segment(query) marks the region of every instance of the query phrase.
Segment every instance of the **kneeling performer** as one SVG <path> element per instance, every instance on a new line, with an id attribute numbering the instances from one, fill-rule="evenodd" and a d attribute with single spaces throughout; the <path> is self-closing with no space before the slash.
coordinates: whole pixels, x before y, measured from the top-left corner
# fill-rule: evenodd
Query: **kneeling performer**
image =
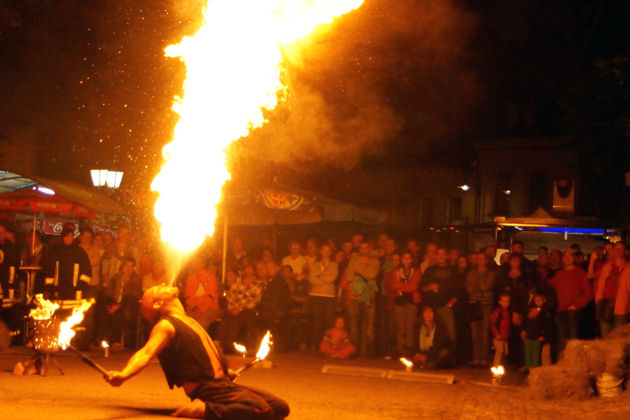
<path id="1" fill-rule="evenodd" d="M 131 357 L 122 371 L 110 371 L 106 379 L 112 386 L 119 386 L 125 381 L 138 373 L 157 355 L 171 390 L 175 386 L 181 387 L 192 401 L 178 410 L 172 415 L 182 417 L 217 419 L 280 419 L 289 415 L 289 408 L 286 402 L 266 392 L 237 384 L 232 381 L 237 375 L 228 367 L 226 359 L 205 330 L 193 319 L 187 315 L 178 297 L 179 291 L 176 287 L 161 285 L 152 287 L 145 292 L 140 302 L 142 316 L 154 325 L 147 343 Z"/>

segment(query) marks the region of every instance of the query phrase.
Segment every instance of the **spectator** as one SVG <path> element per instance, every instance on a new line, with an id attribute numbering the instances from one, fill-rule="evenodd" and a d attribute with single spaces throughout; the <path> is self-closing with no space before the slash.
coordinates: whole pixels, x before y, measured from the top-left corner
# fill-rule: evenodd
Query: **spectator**
<path id="1" fill-rule="evenodd" d="M 374 255 L 378 258 L 381 258 L 388 254 L 392 254 L 389 251 L 388 253 L 387 244 L 391 239 L 386 233 L 381 233 L 377 236 L 377 240 L 376 242 L 377 246 L 375 252 L 376 250 L 376 255 Z"/>
<path id="2" fill-rule="evenodd" d="M 423 369 L 436 369 L 452 367 L 452 345 L 448 339 L 448 335 L 436 319 L 435 311 L 429 306 L 425 306 L 422 311 L 422 320 L 419 332 L 418 346 L 413 358 L 414 365 L 418 368 Z"/>
<path id="3" fill-rule="evenodd" d="M 154 286 L 167 283 L 165 267 L 163 258 L 161 256 L 157 256 L 153 261 L 151 272 L 142 278 L 142 288 L 143 292 Z"/>
<path id="4" fill-rule="evenodd" d="M 5 225 L 0 224 L 0 296 L 3 292 L 6 298 L 9 296 L 9 289 L 14 289 L 18 271 L 18 267 L 20 266 L 19 257 L 19 251 L 14 242 L 10 238 L 10 234 Z M 11 278 L 11 272 L 13 271 L 13 278 Z"/>
<path id="5" fill-rule="evenodd" d="M 489 262 L 488 268 L 491 270 L 497 270 L 499 266 L 498 265 L 495 260 L 497 252 L 497 250 L 496 246 L 491 245 L 487 245 L 483 250 L 483 252 L 486 256 Z"/>
<path id="6" fill-rule="evenodd" d="M 560 341 L 560 348 L 563 349 L 567 339 L 578 339 L 578 311 L 585 307 L 592 298 L 592 288 L 583 269 L 575 265 L 573 253 L 568 250 L 563 253 L 562 262 L 564 267 L 554 275 L 549 281 L 549 285 L 555 290 L 557 299 L 557 307 L 556 320 Z"/>
<path id="7" fill-rule="evenodd" d="M 455 321 L 453 307 L 457 300 L 457 273 L 456 268 L 449 265 L 447 261 L 447 250 L 443 248 L 439 248 L 436 252 L 435 257 L 435 264 L 427 268 L 423 276 L 421 287 L 423 304 L 428 305 L 435 309 L 438 321 L 445 331 L 452 346 L 456 346 L 457 340 L 456 341 Z"/>
<path id="8" fill-rule="evenodd" d="M 358 255 L 349 261 L 342 283 L 342 288 L 346 294 L 346 300 L 350 323 L 350 333 L 351 341 L 359 347 L 361 356 L 373 355 L 374 347 L 375 298 L 377 290 L 377 278 L 380 268 L 379 260 L 370 256 L 370 250 L 368 242 L 361 242 Z"/>
<path id="9" fill-rule="evenodd" d="M 549 349 L 550 343 L 553 333 L 553 319 L 546 306 L 546 296 L 542 290 L 535 291 L 532 303 L 529 307 L 523 321 L 523 327 L 521 335 L 524 341 L 524 366 L 526 370 L 541 365 L 541 352 L 549 356 L 543 357 L 545 366 L 550 364 L 550 353 Z M 543 346 L 547 346 L 547 350 L 543 352 Z"/>
<path id="10" fill-rule="evenodd" d="M 292 241 L 289 245 L 289 255 L 285 256 L 282 260 L 281 265 L 290 265 L 292 269 L 293 273 L 297 280 L 301 281 L 306 279 L 306 273 L 305 266 L 307 262 L 306 258 L 300 253 L 301 249 L 299 241 Z"/>
<path id="11" fill-rule="evenodd" d="M 245 249 L 244 241 L 239 237 L 235 236 L 232 240 L 230 249 L 226 258 L 226 262 L 227 266 L 230 271 L 236 272 L 241 264 L 241 259 L 247 257 L 247 253 Z"/>
<path id="12" fill-rule="evenodd" d="M 516 254 L 521 256 L 522 266 L 522 271 L 527 274 L 531 274 L 534 270 L 534 266 L 530 260 L 526 258 L 524 254 L 525 250 L 524 245 L 521 241 L 513 241 L 511 249 L 511 254 Z"/>
<path id="13" fill-rule="evenodd" d="M 289 347 L 288 322 L 290 303 L 290 291 L 288 282 L 284 279 L 277 266 L 273 261 L 260 261 L 258 265 L 260 270 L 265 269 L 268 278 L 263 289 L 259 309 L 260 325 L 263 331 L 270 330 L 274 339 L 274 345 L 277 350 L 285 350 Z"/>
<path id="14" fill-rule="evenodd" d="M 499 366 L 504 364 L 504 358 L 508 353 L 508 344 L 510 336 L 511 323 L 510 304 L 511 299 L 509 294 L 504 293 L 499 296 L 498 305 L 494 310 L 491 315 L 490 321 L 491 331 L 493 338 L 493 346 L 495 350 L 493 361 L 493 366 Z"/>
<path id="15" fill-rule="evenodd" d="M 433 243 L 428 243 L 425 248 L 425 252 L 421 260 L 420 264 L 421 274 L 424 274 L 427 268 L 435 264 L 436 260 L 437 245 Z M 408 248 L 412 253 L 414 255 L 412 250 L 410 249 L 408 243 Z M 417 244 L 415 241 L 409 241 Z M 419 246 L 418 249 L 419 251 Z"/>
<path id="16" fill-rule="evenodd" d="M 139 263 L 139 253 L 132 243 L 132 235 L 129 227 L 122 225 L 117 229 L 117 238 L 106 247 L 102 260 L 101 267 L 101 284 L 104 290 L 112 287 L 111 282 L 112 278 L 119 272 L 123 260 L 133 258 L 135 262 L 136 267 Z"/>
<path id="17" fill-rule="evenodd" d="M 71 228 L 64 226 L 60 237 L 61 243 L 51 249 L 46 255 L 44 263 L 44 271 L 46 278 L 46 282 L 55 295 L 64 300 L 76 299 L 76 291 L 84 291 L 86 287 L 90 282 L 92 273 L 89 257 L 83 249 L 74 243 L 74 226 Z"/>
<path id="18" fill-rule="evenodd" d="M 559 250 L 555 249 L 550 252 L 549 257 L 549 261 L 550 277 L 553 277 L 558 271 L 562 269 L 562 252 Z"/>
<path id="19" fill-rule="evenodd" d="M 92 230 L 86 229 L 81 232 L 79 239 L 79 245 L 85 252 L 88 257 L 90 263 L 92 276 L 86 287 L 86 291 L 85 298 L 97 298 L 100 293 L 100 265 L 104 250 L 93 244 L 93 240 L 94 236 Z"/>
<path id="20" fill-rule="evenodd" d="M 229 353 L 233 352 L 232 343 L 236 341 L 244 341 L 247 348 L 254 348 L 258 345 L 256 309 L 260 302 L 264 285 L 259 282 L 255 274 L 255 265 L 246 257 L 240 259 L 240 265 L 238 273 L 228 285 L 226 292 L 227 311 L 224 314 L 223 321 L 219 327 L 218 336 L 224 350 Z"/>
<path id="21" fill-rule="evenodd" d="M 219 287 L 217 279 L 214 273 L 206 268 L 204 260 L 198 255 L 193 255 L 190 261 L 189 270 L 184 282 L 185 285 L 183 289 L 184 304 L 188 315 L 194 319 L 207 331 L 212 322 L 219 318 L 221 313 L 219 305 Z"/>
<path id="22" fill-rule="evenodd" d="M 331 260 L 332 249 L 327 245 L 323 245 L 320 250 L 320 258 L 314 261 L 309 271 L 308 280 L 310 287 L 308 306 L 310 310 L 310 316 L 312 336 L 311 345 L 315 348 L 321 338 L 326 327 L 332 325 L 335 311 L 335 282 L 339 275 L 338 266 L 336 262 Z"/>
<path id="23" fill-rule="evenodd" d="M 376 351 L 378 356 L 390 357 L 395 355 L 397 351 L 396 346 L 396 325 L 393 305 L 388 296 L 387 281 L 389 273 L 400 265 L 400 255 L 396 254 L 397 244 L 393 239 L 388 238 L 385 244 L 385 254 L 380 258 L 381 268 L 379 287 L 376 298 Z"/>
<path id="24" fill-rule="evenodd" d="M 110 279 L 110 287 L 104 291 L 103 302 L 104 311 L 99 318 L 102 333 L 100 334 L 101 338 L 105 339 L 111 343 L 113 348 L 120 347 L 132 347 L 136 344 L 134 340 L 136 324 L 139 316 L 139 300 L 142 296 L 142 292 L 141 288 L 142 282 L 135 269 L 135 260 L 130 257 L 125 257 L 120 266 L 120 271 Z"/>
<path id="25" fill-rule="evenodd" d="M 319 251 L 317 243 L 314 238 L 310 238 L 306 242 L 305 253 L 304 257 L 306 261 L 304 265 L 304 272 L 307 278 L 308 277 L 308 273 L 313 264 L 318 257 Z"/>
<path id="26" fill-rule="evenodd" d="M 289 288 L 289 296 L 290 300 L 289 311 L 289 321 L 288 330 L 290 339 L 288 343 L 289 349 L 299 348 L 302 350 L 306 350 L 306 333 L 307 329 L 306 304 L 308 293 L 308 282 L 297 280 L 290 265 L 284 265 L 281 269 L 280 274 L 282 278 L 287 284 Z"/>
<path id="27" fill-rule="evenodd" d="M 452 266 L 457 266 L 457 262 L 459 258 L 460 255 L 459 250 L 453 248 L 448 250 L 448 257 L 447 255 L 448 264 Z"/>
<path id="28" fill-rule="evenodd" d="M 347 359 L 356 353 L 356 349 L 355 345 L 351 343 L 347 332 L 345 328 L 345 321 L 343 317 L 336 317 L 335 319 L 334 326 L 326 331 L 319 345 L 319 350 L 326 356 L 336 359 Z"/>
<path id="29" fill-rule="evenodd" d="M 473 365 L 487 365 L 489 361 L 489 357 L 490 343 L 489 339 L 490 325 L 490 318 L 493 308 L 493 291 L 495 284 L 495 271 L 489 269 L 489 263 L 485 253 L 479 253 L 477 256 L 477 263 L 475 269 L 468 272 L 466 276 L 466 288 L 469 298 L 468 302 L 470 322 L 470 326 L 472 334 L 472 351 L 473 349 L 472 362 Z"/>
<path id="30" fill-rule="evenodd" d="M 351 237 L 352 251 L 354 251 L 358 252 L 361 244 L 364 240 L 364 238 L 362 234 L 353 234 Z"/>
<path id="31" fill-rule="evenodd" d="M 595 285 L 596 319 L 599 320 L 601 336 L 606 337 L 613 327 L 614 318 L 614 314 L 618 312 L 623 313 L 623 309 L 616 310 L 615 305 L 620 282 L 620 276 L 626 266 L 625 245 L 621 242 L 617 242 L 614 246 L 611 260 L 605 263 L 601 269 Z M 591 255 L 591 259 L 590 266 L 594 265 L 594 260 L 599 260 L 599 254 L 594 252 Z"/>
<path id="32" fill-rule="evenodd" d="M 394 310 L 396 322 L 397 349 L 400 354 L 406 354 L 410 350 L 414 348 L 414 335 L 418 310 L 417 306 L 420 302 L 421 298 L 419 291 L 419 286 L 421 279 L 420 270 L 416 267 L 412 266 L 412 255 L 408 252 L 401 254 L 401 266 L 391 271 L 388 278 L 388 287 L 389 293 L 394 304 Z"/>

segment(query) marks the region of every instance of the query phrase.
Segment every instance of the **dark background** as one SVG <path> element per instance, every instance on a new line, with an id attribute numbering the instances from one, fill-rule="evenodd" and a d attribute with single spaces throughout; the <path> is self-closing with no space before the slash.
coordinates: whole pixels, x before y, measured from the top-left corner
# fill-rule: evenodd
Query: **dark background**
<path id="1" fill-rule="evenodd" d="M 471 141 L 519 137 L 574 136 L 584 151 L 581 164 L 592 168 L 594 182 L 601 182 L 603 195 L 618 196 L 628 164 L 630 53 L 630 3 L 626 0 L 595 1 L 539 0 L 426 0 L 366 0 L 363 6 L 310 38 L 299 62 L 286 62 L 285 80 L 291 92 L 286 102 L 268 115 L 269 123 L 233 145 L 229 160 L 237 179 L 281 177 L 301 186 L 360 202 L 363 196 L 338 182 L 339 175 L 351 180 L 355 169 L 424 165 L 431 162 L 464 167 L 476 160 Z M 145 192 L 161 164 L 161 147 L 170 141 L 176 117 L 170 110 L 173 96 L 181 92 L 184 67 L 178 60 L 163 57 L 164 47 L 194 33 L 199 24 L 202 1 L 113 0 L 5 0 L 0 3 L 0 140 L 3 161 L 12 162 L 12 153 L 34 153 L 34 171 L 41 175 L 89 183 L 89 168 L 101 167 L 125 171 L 124 190 L 138 194 Z"/>

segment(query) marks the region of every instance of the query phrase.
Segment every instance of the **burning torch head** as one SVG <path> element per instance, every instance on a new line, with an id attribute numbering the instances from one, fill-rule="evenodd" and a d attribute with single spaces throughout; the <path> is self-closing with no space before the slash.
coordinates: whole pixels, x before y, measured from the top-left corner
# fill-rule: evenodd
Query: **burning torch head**
<path id="1" fill-rule="evenodd" d="M 166 312 L 166 310 L 174 305 L 179 306 L 183 308 L 181 303 L 178 298 L 179 290 L 177 287 L 173 287 L 162 284 L 150 288 L 145 292 L 140 301 L 140 309 L 143 316 L 146 320 L 152 323 L 156 323 L 161 315 Z"/>

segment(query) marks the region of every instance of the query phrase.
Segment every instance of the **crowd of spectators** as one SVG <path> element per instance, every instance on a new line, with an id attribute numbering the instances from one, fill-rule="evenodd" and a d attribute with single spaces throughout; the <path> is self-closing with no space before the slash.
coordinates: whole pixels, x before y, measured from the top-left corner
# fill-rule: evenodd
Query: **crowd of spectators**
<path id="1" fill-rule="evenodd" d="M 443 368 L 466 364 L 477 366 L 503 365 L 523 369 L 553 363 L 568 339 L 604 337 L 615 327 L 627 323 L 630 309 L 630 273 L 627 250 L 622 242 L 595 248 L 587 258 L 576 244 L 565 250 L 539 248 L 536 259 L 525 258 L 523 244 L 517 241 L 497 260 L 497 248 L 493 244 L 466 255 L 435 243 L 420 244 L 415 238 L 400 242 L 384 233 L 370 239 L 356 233 L 345 241 L 291 241 L 286 252 L 276 255 L 269 243 L 247 244 L 239 237 L 230 238 L 225 279 L 221 279 L 222 259 L 219 252 L 206 245 L 193 255 L 172 279 L 167 276 L 168 263 L 158 248 L 123 225 L 114 236 L 85 230 L 75 239 L 74 226 L 65 226 L 62 235 L 43 244 L 38 235 L 28 234 L 24 251 L 10 250 L 11 239 L 5 228 L 0 226 L 0 243 L 5 257 L 0 274 L 3 292 L 12 287 L 5 278 L 5 262 L 15 257 L 17 266 L 42 266 L 35 285 L 36 290 L 57 299 L 95 298 L 97 302 L 87 319 L 82 346 L 98 346 L 103 339 L 115 346 L 139 347 L 146 338 L 147 327 L 139 316 L 138 302 L 143 292 L 155 284 L 175 281 L 187 312 L 218 340 L 227 354 L 235 351 L 232 343 L 241 343 L 254 350 L 267 329 L 272 331 L 275 351 L 312 351 L 333 358 L 363 357 L 410 358 L 418 368 Z"/>

